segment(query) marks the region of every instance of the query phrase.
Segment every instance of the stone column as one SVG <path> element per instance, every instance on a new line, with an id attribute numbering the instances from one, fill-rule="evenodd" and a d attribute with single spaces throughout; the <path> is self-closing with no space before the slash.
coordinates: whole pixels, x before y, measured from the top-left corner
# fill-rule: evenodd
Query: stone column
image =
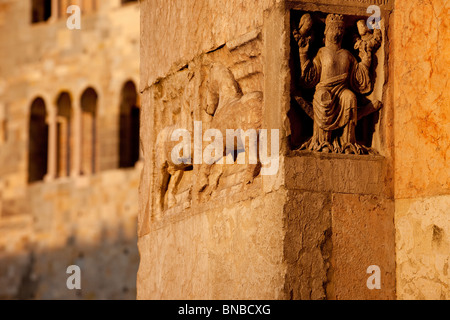
<path id="1" fill-rule="evenodd" d="M 81 172 L 81 150 L 82 136 L 81 138 L 82 130 L 82 115 L 81 108 L 79 100 L 75 99 L 73 102 L 73 116 L 72 125 L 73 129 L 72 134 L 72 142 L 73 144 L 71 173 L 71 177 L 78 177 Z"/>
<path id="2" fill-rule="evenodd" d="M 66 15 L 66 11 L 68 7 L 70 4 L 68 0 L 58 0 L 57 13 L 57 17 L 60 18 L 65 17 Z"/>
<path id="3" fill-rule="evenodd" d="M 59 5 L 59 0 L 52 0 L 51 3 L 51 16 L 49 20 L 51 22 L 56 22 L 59 18 L 59 8 L 58 3 Z"/>
<path id="4" fill-rule="evenodd" d="M 48 165 L 47 174 L 44 180 L 48 182 L 55 180 L 56 176 L 56 163 L 57 151 L 56 153 L 57 145 L 57 133 L 56 110 L 56 106 L 52 107 L 49 107 L 48 114 L 46 121 L 49 127 L 49 131 L 48 140 L 49 138 L 48 147 Z"/>

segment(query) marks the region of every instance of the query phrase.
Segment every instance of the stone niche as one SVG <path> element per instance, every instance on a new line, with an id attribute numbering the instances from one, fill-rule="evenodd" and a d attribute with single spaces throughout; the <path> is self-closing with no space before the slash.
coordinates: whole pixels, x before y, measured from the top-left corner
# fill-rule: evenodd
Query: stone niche
<path id="1" fill-rule="evenodd" d="M 354 14 L 350 15 L 342 15 L 342 24 L 344 31 L 342 42 L 342 49 L 346 50 L 360 63 L 359 51 L 364 51 L 363 46 L 372 46 L 371 51 L 367 53 L 371 58 L 366 72 L 369 78 L 361 81 L 367 92 L 362 93 L 355 90 L 349 85 L 345 85 L 341 88 L 337 88 L 336 102 L 338 106 L 344 90 L 349 90 L 355 95 L 357 107 L 355 137 L 357 144 L 363 148 L 362 152 L 376 154 L 383 148 L 381 142 L 383 133 L 381 132 L 383 100 L 385 100 L 386 70 L 385 70 L 387 58 L 384 46 L 386 45 L 386 23 L 384 19 L 379 22 L 380 29 L 369 30 L 366 25 L 367 16 Z M 290 61 L 291 77 L 291 105 L 288 115 L 290 123 L 290 149 L 294 150 L 306 148 L 307 141 L 313 136 L 314 126 L 314 115 L 313 100 L 320 99 L 316 94 L 318 85 L 307 86 L 302 75 L 299 53 L 299 45 L 293 36 L 290 43 L 291 51 Z M 319 54 L 319 50 L 326 51 L 324 43 L 324 34 L 326 22 L 329 13 L 317 11 L 297 10 L 291 10 L 290 20 L 292 32 L 298 32 L 299 25 L 305 29 L 305 24 L 310 23 L 310 31 L 306 30 L 300 31 L 307 33 L 300 42 L 308 42 L 309 48 L 305 58 L 313 62 L 314 57 L 325 59 L 329 58 Z M 334 70 L 334 66 L 329 62 L 329 66 L 325 63 L 320 64 L 324 70 L 322 74 L 317 76 L 316 82 L 325 82 L 330 79 L 323 79 L 327 68 Z M 332 134 L 339 134 L 344 128 L 337 128 Z M 354 77 L 359 76 L 356 69 Z M 359 33 L 365 33 L 362 37 Z M 335 119 L 329 119 L 330 123 Z M 329 86 L 332 92 L 333 87 Z"/>
<path id="2" fill-rule="evenodd" d="M 288 59 L 288 74 L 285 79 L 289 88 L 289 98 L 284 90 L 265 92 L 266 96 L 285 102 L 286 116 L 278 125 L 285 130 L 284 151 L 284 170 L 285 186 L 288 191 L 285 208 L 287 239 L 285 256 L 288 267 L 286 289 L 294 299 L 313 298 L 314 294 L 325 295 L 327 299 L 395 299 L 395 262 L 394 221 L 392 134 L 393 113 L 391 100 L 392 74 L 389 74 L 389 44 L 392 1 L 289 1 L 279 12 L 288 39 L 284 39 L 286 50 L 278 59 Z M 370 290 L 367 286 L 367 268 L 373 265 L 379 266 L 381 271 L 381 289 Z M 365 23 L 372 13 L 367 13 L 368 6 L 373 4 L 380 8 L 380 28 L 370 31 Z M 331 30 L 335 26 L 342 31 L 341 46 L 336 47 L 332 37 L 325 39 L 327 24 Z M 325 280 L 322 288 L 311 291 L 306 290 L 305 282 L 318 280 L 321 273 Z M 275 10 L 266 15 L 268 20 L 277 19 Z M 354 121 L 353 126 L 341 126 L 347 118 Z M 336 110 L 335 115 L 328 113 L 332 108 Z M 312 265 L 311 273 L 304 273 Z M 348 72 L 347 77 L 340 75 Z"/>

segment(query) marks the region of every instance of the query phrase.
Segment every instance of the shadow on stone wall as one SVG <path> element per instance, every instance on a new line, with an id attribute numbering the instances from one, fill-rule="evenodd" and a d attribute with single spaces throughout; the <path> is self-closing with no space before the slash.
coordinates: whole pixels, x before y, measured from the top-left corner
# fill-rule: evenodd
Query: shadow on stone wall
<path id="1" fill-rule="evenodd" d="M 102 172 L 94 176 L 37 183 L 28 186 L 22 196 L 3 201 L 0 216 L 0 299 L 136 299 L 136 277 L 139 261 L 137 245 L 137 235 L 138 191 L 140 167 L 127 170 L 115 170 Z M 65 273 L 70 265 L 78 265 L 81 269 L 82 291 L 72 291 L 67 289 L 66 283 L 71 274 Z"/>
<path id="2" fill-rule="evenodd" d="M 20 253 L 10 254 L 0 254 L 0 299 L 7 300 L 38 300 L 42 299 L 83 300 L 101 300 L 105 299 L 134 300 L 136 296 L 136 277 L 139 261 L 139 255 L 137 247 L 137 238 L 130 238 L 125 235 L 123 226 L 119 225 L 116 230 L 102 229 L 99 244 L 88 244 L 73 236 L 68 237 L 65 246 L 52 249 L 46 246 L 47 239 L 30 243 L 24 237 L 25 244 Z M 71 274 L 66 273 L 67 267 L 75 264 L 81 268 L 81 290 L 68 290 L 66 283 Z"/>

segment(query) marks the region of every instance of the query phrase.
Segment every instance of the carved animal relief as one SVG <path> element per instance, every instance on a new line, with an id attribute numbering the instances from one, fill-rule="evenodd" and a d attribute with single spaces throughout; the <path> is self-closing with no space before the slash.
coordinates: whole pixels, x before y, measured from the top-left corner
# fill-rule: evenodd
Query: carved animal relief
<path id="1" fill-rule="evenodd" d="M 261 129 L 262 115 L 261 107 L 263 98 L 262 92 L 256 91 L 243 94 L 242 90 L 231 71 L 222 64 L 216 63 L 210 67 L 207 90 L 207 102 L 205 111 L 211 118 L 209 127 L 219 130 L 223 137 L 227 137 L 227 130 L 240 130 L 244 131 Z M 221 158 L 225 157 L 231 152 L 238 152 L 240 148 L 245 148 L 245 154 L 250 155 L 250 144 L 245 142 L 245 137 L 238 137 L 237 143 L 233 145 L 233 150 L 224 147 L 224 154 L 217 154 L 209 163 L 217 163 Z M 217 186 L 219 176 L 212 182 L 208 181 L 210 175 L 211 165 L 203 164 L 200 170 L 200 180 L 197 191 L 202 192 L 208 185 Z M 246 176 L 244 178 L 245 183 L 251 183 L 258 172 L 258 164 L 248 164 Z"/>
<path id="2" fill-rule="evenodd" d="M 372 30 L 368 28 L 365 20 L 356 20 L 353 16 L 351 21 L 346 21 L 346 16 L 335 14 L 301 13 L 299 23 L 293 27 L 293 52 L 296 52 L 294 59 L 297 65 L 294 75 L 296 87 L 293 96 L 293 101 L 313 120 L 312 129 L 312 137 L 306 135 L 308 123 L 304 121 L 298 126 L 303 128 L 293 128 L 293 147 L 302 150 L 330 153 L 361 154 L 374 153 L 374 149 L 357 140 L 356 128 L 358 121 L 364 117 L 380 109 L 382 105 L 380 101 L 369 97 L 373 90 L 375 78 L 373 58 L 381 43 L 381 31 L 377 29 Z M 299 135 L 295 136 L 295 131 L 304 131 Z"/>
<path id="3" fill-rule="evenodd" d="M 252 151 L 259 151 L 246 142 L 245 132 L 254 131 L 257 139 L 262 120 L 262 106 L 263 100 L 260 50 L 261 42 L 258 32 L 252 32 L 242 38 L 232 41 L 222 48 L 203 55 L 185 67 L 152 86 L 153 93 L 155 133 L 154 152 L 154 181 L 156 188 L 153 205 L 155 215 L 161 217 L 163 213 L 191 207 L 192 203 L 208 201 L 213 193 L 228 190 L 237 185 L 245 186 L 252 183 L 255 177 L 259 175 L 261 167 L 258 159 L 251 159 Z M 230 165 L 239 163 L 238 156 L 249 155 L 250 160 L 243 167 Z M 232 141 L 230 149 L 228 143 L 228 131 L 236 132 L 236 142 Z M 220 144 L 220 148 L 211 148 Z"/>

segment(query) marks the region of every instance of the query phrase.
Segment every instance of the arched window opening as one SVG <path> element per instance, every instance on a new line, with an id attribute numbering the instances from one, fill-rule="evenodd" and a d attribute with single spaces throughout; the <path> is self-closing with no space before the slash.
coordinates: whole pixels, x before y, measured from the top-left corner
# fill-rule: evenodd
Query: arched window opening
<path id="1" fill-rule="evenodd" d="M 45 103 L 42 98 L 36 98 L 31 105 L 29 123 L 28 163 L 28 182 L 31 183 L 44 180 L 47 173 L 48 147 L 48 126 L 46 122 L 47 115 Z"/>
<path id="2" fill-rule="evenodd" d="M 121 97 L 120 114 L 120 123 L 119 168 L 127 168 L 134 167 L 140 156 L 140 143 L 139 145 L 140 137 L 140 109 L 138 105 L 138 98 L 135 84 L 131 80 L 123 86 Z"/>
<path id="3" fill-rule="evenodd" d="M 50 19 L 52 13 L 51 0 L 32 0 L 31 17 L 31 22 L 34 23 L 44 22 Z"/>
<path id="4" fill-rule="evenodd" d="M 57 153 L 57 177 L 66 177 L 70 176 L 71 165 L 72 147 L 72 124 L 73 114 L 72 108 L 71 99 L 70 95 L 66 92 L 61 93 L 57 101 Z"/>
<path id="5" fill-rule="evenodd" d="M 84 92 L 81 98 L 82 119 L 81 130 L 81 175 L 90 175 L 96 173 L 96 157 L 97 135 L 96 131 L 97 131 L 96 117 L 97 113 L 97 101 L 98 97 L 96 91 L 91 88 L 87 88 Z"/>

